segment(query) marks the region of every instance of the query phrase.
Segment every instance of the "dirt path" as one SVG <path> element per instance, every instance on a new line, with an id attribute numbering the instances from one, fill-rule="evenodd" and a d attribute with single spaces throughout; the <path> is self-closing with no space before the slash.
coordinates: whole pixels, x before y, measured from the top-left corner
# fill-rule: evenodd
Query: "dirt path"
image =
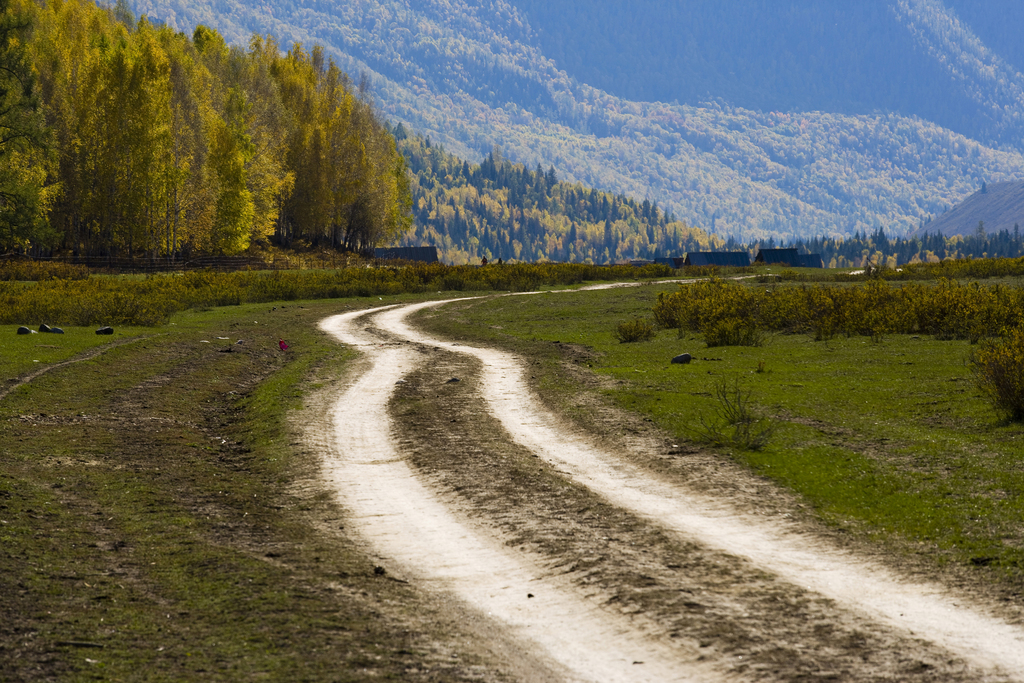
<path id="1" fill-rule="evenodd" d="M 453 513 L 420 481 L 392 445 L 388 404 L 397 381 L 424 361 L 408 345 L 389 345 L 357 328 L 364 311 L 328 318 L 321 326 L 344 343 L 363 347 L 370 365 L 338 399 L 334 413 L 334 446 L 325 471 L 364 536 L 378 555 L 400 566 L 403 574 L 435 590 L 449 593 L 506 625 L 512 637 L 537 644 L 547 653 L 545 679 L 599 681 L 663 681 L 722 680 L 708 667 L 691 662 L 689 667 L 680 667 L 682 657 L 654 640 L 644 637 L 628 619 L 599 613 L 563 582 L 541 577 L 542 569 L 517 556 Z"/>
<path id="2" fill-rule="evenodd" d="M 411 312 L 445 302 L 428 303 L 328 318 L 322 326 L 344 343 L 360 345 L 366 352 L 370 366 L 337 402 L 331 477 L 346 506 L 354 511 L 367 542 L 403 567 L 411 578 L 431 584 L 500 619 L 516 636 L 541 644 L 553 662 L 550 672 L 562 669 L 584 680 L 680 680 L 680 672 L 699 680 L 721 679 L 720 669 L 708 666 L 692 647 L 667 647 L 642 634 L 645 622 L 598 609 L 565 579 L 559 580 L 540 564 L 509 553 L 496 532 L 450 511 L 456 506 L 434 487 L 425 485 L 396 450 L 386 407 L 397 382 L 427 362 L 414 344 L 470 356 L 480 361 L 479 395 L 511 440 L 533 452 L 566 477 L 610 503 L 683 540 L 739 558 L 802 589 L 827 598 L 881 630 L 897 632 L 884 646 L 927 651 L 933 644 L 971 664 L 957 679 L 993 680 L 1004 675 L 1024 681 L 1024 632 L 948 597 L 940 587 L 910 582 L 788 527 L 784 520 L 755 518 L 657 476 L 571 431 L 533 397 L 518 361 L 508 354 L 430 339 L 403 322 Z M 943 680 L 944 673 L 933 670 L 929 680 Z M 545 599 L 524 598 L 528 592 Z"/>

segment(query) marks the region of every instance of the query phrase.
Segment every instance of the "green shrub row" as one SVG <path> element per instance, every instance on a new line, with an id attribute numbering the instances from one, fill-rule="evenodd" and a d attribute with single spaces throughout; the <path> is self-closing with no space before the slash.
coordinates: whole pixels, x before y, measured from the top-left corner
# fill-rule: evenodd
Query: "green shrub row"
<path id="1" fill-rule="evenodd" d="M 157 325 L 166 322 L 173 313 L 182 310 L 249 303 L 349 297 L 439 291 L 526 291 L 544 285 L 568 285 L 590 280 L 622 280 L 659 277 L 673 274 L 669 267 L 656 265 L 603 267 L 583 264 L 514 264 L 482 267 L 423 264 L 403 267 L 363 267 L 318 271 L 244 271 L 229 273 L 206 271 L 151 275 L 142 279 L 96 276 L 81 280 L 59 279 L 32 283 L 0 281 L 0 322 L 9 324 L 108 325 Z"/>
<path id="2" fill-rule="evenodd" d="M 838 335 L 930 334 L 940 338 L 980 340 L 985 337 L 997 337 L 1024 323 L 1024 289 L 1002 285 L 961 284 L 945 278 L 932 286 L 914 282 L 894 286 L 884 280 L 873 280 L 860 285 L 842 286 L 820 284 L 770 288 L 749 286 L 713 278 L 706 281 L 681 285 L 678 291 L 669 295 L 660 294 L 654 309 L 655 322 L 661 327 L 704 333 L 709 345 L 722 345 L 735 337 L 756 340 L 758 330 L 813 334 L 819 341 Z"/>
<path id="3" fill-rule="evenodd" d="M 873 280 L 902 281 L 917 281 L 946 279 L 971 280 L 1001 277 L 1024 277 L 1024 257 L 1009 258 L 950 259 L 936 263 L 926 263 L 906 264 L 893 269 L 882 266 L 870 266 L 860 271 L 849 272 L 826 269 L 784 269 L 780 272 L 759 275 L 758 280 L 761 284 L 776 282 L 861 282 Z"/>

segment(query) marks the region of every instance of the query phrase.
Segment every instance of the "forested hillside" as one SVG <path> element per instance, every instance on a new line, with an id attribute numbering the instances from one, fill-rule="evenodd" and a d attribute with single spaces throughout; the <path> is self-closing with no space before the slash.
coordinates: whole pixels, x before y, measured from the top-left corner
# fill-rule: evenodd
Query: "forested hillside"
<path id="1" fill-rule="evenodd" d="M 993 52 L 942 3 L 902 0 L 861 3 L 799 2 L 773 19 L 778 4 L 755 0 L 737 3 L 644 3 L 642 15 L 627 21 L 625 13 L 642 14 L 630 3 L 493 3 L 480 0 L 359 0 L 337 4 L 308 0 L 273 0 L 256 6 L 235 0 L 134 0 L 134 8 L 185 32 L 199 22 L 217 26 L 229 40 L 244 45 L 253 32 L 273 32 L 285 44 L 323 42 L 349 73 L 366 73 L 383 114 L 440 143 L 463 158 L 478 162 L 498 144 L 510 161 L 556 168 L 561 179 L 656 202 L 692 226 L 745 240 L 774 236 L 778 239 L 873 232 L 879 228 L 901 235 L 977 190 L 982 184 L 1016 179 L 1024 166 L 1024 156 L 1010 143 L 1018 137 L 1021 80 L 1015 66 Z M 631 100 L 597 87 L 546 53 L 549 40 L 577 45 L 589 64 L 616 64 L 604 87 L 616 89 L 630 79 L 644 87 L 674 79 L 713 103 Z M 646 31 L 657 21 L 660 31 L 702 36 L 679 53 L 677 43 L 660 44 L 659 33 Z M 761 92 L 781 91 L 789 101 L 745 100 L 734 94 L 759 83 Z M 732 49 L 724 37 L 735 29 L 748 47 Z M 766 42 L 790 50 L 776 59 L 763 49 Z M 906 106 L 939 106 L 949 102 L 947 113 Z M 845 97 L 852 99 L 830 111 L 824 107 Z M 680 73 L 657 71 L 674 63 Z M 862 58 L 860 36 L 869 36 Z M 706 47 L 721 37 L 722 49 Z M 977 131 L 960 125 L 980 121 Z"/>
<path id="2" fill-rule="evenodd" d="M 554 261 L 601 263 L 679 255 L 688 251 L 721 248 L 722 241 L 698 229 L 692 229 L 660 209 L 657 203 L 599 191 L 574 183 L 559 181 L 555 169 L 530 169 L 505 159 L 497 148 L 479 164 L 470 165 L 420 136 L 409 136 L 401 124 L 394 130 L 399 149 L 405 155 L 413 175 L 412 185 L 415 228 L 403 236 L 401 246 L 437 245 L 442 261 L 455 264 L 478 263 L 483 257 L 489 260 Z"/>
<path id="3" fill-rule="evenodd" d="M 228 45 L 217 31 L 201 25 L 187 35 L 133 16 L 123 1 L 114 9 L 101 8 L 88 0 L 54 0 L 43 5 L 29 0 L 10 0 L 1 17 L 8 27 L 5 63 L 20 68 L 19 88 L 4 87 L 4 96 L 15 99 L 20 116 L 4 115 L 8 132 L 0 148 L 6 155 L 0 205 L 6 230 L 0 232 L 0 252 L 17 248 L 88 255 L 167 258 L 199 254 L 233 254 L 274 236 L 284 244 L 296 239 L 360 251 L 393 237 L 410 225 L 408 175 L 390 134 L 372 107 L 321 49 L 293 46 L 284 54 L 273 38 L 252 38 L 246 49 Z"/>
<path id="4" fill-rule="evenodd" d="M 886 111 L 924 119 L 986 143 L 1020 145 L 1024 107 L 1019 40 L 1009 40 L 996 27 L 1020 27 L 1024 22 L 1024 4 L 1010 0 L 925 2 L 870 0 L 852 2 L 736 0 L 690 0 L 684 3 L 666 1 L 645 3 L 642 10 L 618 0 L 591 0 L 586 3 L 513 0 L 531 27 L 542 50 L 573 78 L 625 99 L 699 104 L 717 98 L 746 109 L 765 111 L 823 111 L 852 115 Z M 1000 46 L 995 52 L 973 32 L 975 23 Z"/>
<path id="5" fill-rule="evenodd" d="M 420 136 L 411 136 L 400 123 L 393 132 L 411 171 L 415 227 L 401 236 L 400 246 L 436 245 L 442 261 L 459 264 L 488 260 L 555 261 L 607 263 L 662 257 L 682 257 L 690 251 L 727 250 L 746 251 L 752 261 L 761 247 L 794 246 L 802 253 L 820 254 L 826 267 L 896 267 L 909 263 L 991 257 L 1021 257 L 1024 247 L 1019 226 L 993 221 L 990 230 L 976 224 L 962 235 L 943 235 L 940 229 L 946 216 L 921 226 L 917 233 L 908 237 L 891 236 L 883 229 L 841 237 L 818 237 L 778 242 L 774 238 L 748 243 L 726 240 L 687 225 L 648 200 L 641 201 L 558 180 L 556 169 L 529 168 L 508 161 L 497 147 L 479 164 L 469 164 Z M 1019 197 L 1021 182 L 1008 189 L 996 184 L 985 193 L 996 195 L 996 205 L 1005 204 L 998 198 L 1006 193 Z"/>

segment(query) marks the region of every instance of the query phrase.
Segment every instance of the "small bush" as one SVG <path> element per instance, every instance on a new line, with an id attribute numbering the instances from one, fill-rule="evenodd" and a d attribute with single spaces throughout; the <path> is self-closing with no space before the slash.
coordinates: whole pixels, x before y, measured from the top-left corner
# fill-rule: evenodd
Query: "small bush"
<path id="1" fill-rule="evenodd" d="M 738 382 L 730 386 L 724 381 L 716 385 L 715 393 L 718 403 L 713 415 L 709 418 L 702 415 L 698 416 L 699 426 L 690 430 L 697 441 L 722 447 L 731 446 L 745 450 L 760 450 L 765 447 L 775 432 L 775 424 L 768 418 L 757 415 L 750 406 L 750 393 L 739 386 Z"/>
<path id="2" fill-rule="evenodd" d="M 631 321 L 623 322 L 618 325 L 616 329 L 616 338 L 622 343 L 645 341 L 649 341 L 655 337 L 655 329 L 652 323 L 644 319 L 637 318 Z"/>
<path id="3" fill-rule="evenodd" d="M 1018 327 L 1001 340 L 984 342 L 972 355 L 971 365 L 976 384 L 989 397 L 997 411 L 1013 422 L 1024 422 L 1024 327 Z"/>
<path id="4" fill-rule="evenodd" d="M 725 346 L 742 346 L 759 347 L 764 345 L 766 338 L 765 333 L 757 328 L 756 323 L 740 320 L 723 320 L 715 323 L 705 331 L 704 336 L 705 342 L 708 347 Z"/>

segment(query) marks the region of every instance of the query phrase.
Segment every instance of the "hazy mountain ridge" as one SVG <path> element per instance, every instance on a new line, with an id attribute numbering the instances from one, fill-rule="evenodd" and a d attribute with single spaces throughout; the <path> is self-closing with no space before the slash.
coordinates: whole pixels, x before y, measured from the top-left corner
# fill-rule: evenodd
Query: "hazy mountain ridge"
<path id="1" fill-rule="evenodd" d="M 961 85 L 969 97 L 979 104 L 997 136 L 1019 146 L 1021 141 L 1021 127 L 1024 122 L 1024 77 L 1011 65 L 985 46 L 979 38 L 950 11 L 934 0 L 897 0 L 893 8 L 911 33 L 925 48 Z"/>
<path id="2" fill-rule="evenodd" d="M 467 159 L 480 160 L 484 151 L 499 143 L 510 160 L 555 166 L 561 178 L 636 197 L 653 199 L 691 224 L 746 239 L 769 235 L 783 238 L 868 231 L 882 225 L 892 235 L 916 227 L 925 216 L 938 214 L 982 185 L 1016 178 L 1024 159 L 1016 150 L 996 150 L 923 120 L 892 114 L 769 113 L 718 104 L 703 106 L 632 102 L 577 82 L 540 51 L 537 31 L 512 4 L 497 1 L 445 0 L 413 2 L 367 0 L 351 3 L 280 2 L 254 7 L 223 0 L 215 13 L 207 0 L 173 3 L 160 0 L 138 0 L 134 8 L 186 31 L 197 22 L 213 23 L 232 40 L 244 42 L 251 32 L 273 32 L 285 44 L 294 40 L 325 43 L 345 70 L 369 73 L 380 108 L 394 121 L 402 121 Z M 909 3 L 909 12 L 923 3 Z"/>

